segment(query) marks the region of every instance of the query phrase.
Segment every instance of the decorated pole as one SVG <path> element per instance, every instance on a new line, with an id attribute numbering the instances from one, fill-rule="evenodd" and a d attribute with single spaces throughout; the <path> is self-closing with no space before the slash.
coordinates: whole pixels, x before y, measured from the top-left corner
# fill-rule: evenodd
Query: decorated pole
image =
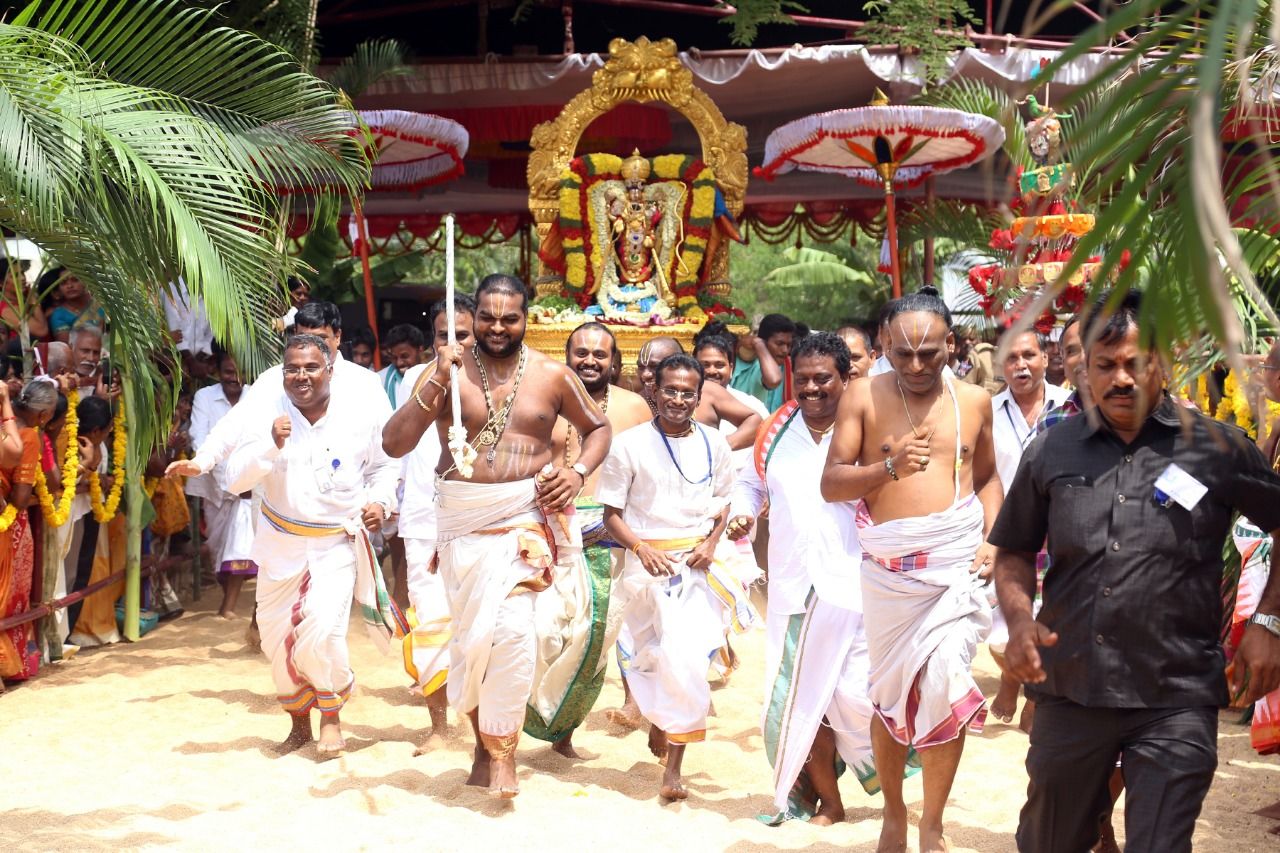
<path id="1" fill-rule="evenodd" d="M 130 641 L 137 641 L 140 636 L 142 507 L 144 501 L 148 500 L 142 485 L 142 476 L 145 459 L 144 454 L 134 453 L 141 458 L 130 460 L 126 457 L 124 469 L 126 473 L 125 493 L 126 519 L 126 542 L 124 610 L 124 637 Z M 124 383 L 122 399 L 117 404 L 124 406 L 127 423 L 138 424 L 136 409 L 136 395 L 131 381 Z M 105 523 L 101 535 L 107 535 Z"/>
<path id="2" fill-rule="evenodd" d="M 470 479 L 476 452 L 467 442 L 466 429 L 462 421 L 460 393 L 458 382 L 458 365 L 450 364 L 451 424 L 448 431 L 448 445 L 457 470 L 465 478 Z M 454 217 L 451 212 L 444 217 L 446 260 L 446 311 L 448 342 L 450 348 L 456 346 L 456 322 L 454 300 L 455 288 L 454 245 Z"/>
<path id="3" fill-rule="evenodd" d="M 373 354 L 375 370 L 382 370 L 381 352 L 375 301 L 369 256 L 367 225 L 361 200 L 353 194 L 352 199 L 353 216 L 357 231 L 357 240 L 362 269 L 367 319 L 374 339 Z"/>

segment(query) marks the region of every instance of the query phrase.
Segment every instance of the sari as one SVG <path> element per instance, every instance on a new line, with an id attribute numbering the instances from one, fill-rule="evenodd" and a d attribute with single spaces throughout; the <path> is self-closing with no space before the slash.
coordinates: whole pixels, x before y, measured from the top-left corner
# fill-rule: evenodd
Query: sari
<path id="1" fill-rule="evenodd" d="M 0 618 L 15 616 L 28 611 L 34 572 L 34 543 L 27 512 L 21 509 L 8 529 L 0 534 Z M 34 623 L 29 622 L 0 632 L 0 677 L 9 680 L 21 680 L 31 677 L 37 672 L 40 658 Z M 21 458 L 14 468 L 0 471 L 0 490 L 8 501 L 14 488 L 18 484 L 34 485 L 37 467 L 40 461 L 40 439 L 34 428 L 20 430 L 23 445 Z"/>

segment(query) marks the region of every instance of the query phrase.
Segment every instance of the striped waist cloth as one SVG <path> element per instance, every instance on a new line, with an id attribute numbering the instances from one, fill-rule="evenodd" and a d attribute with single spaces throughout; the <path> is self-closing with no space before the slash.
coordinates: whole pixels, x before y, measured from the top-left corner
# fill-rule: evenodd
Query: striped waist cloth
<path id="1" fill-rule="evenodd" d="M 261 505 L 261 513 L 263 517 L 274 529 L 287 534 L 306 537 L 324 537 L 342 534 L 352 535 L 345 525 L 322 524 L 302 521 L 285 516 L 277 511 L 264 501 Z"/>

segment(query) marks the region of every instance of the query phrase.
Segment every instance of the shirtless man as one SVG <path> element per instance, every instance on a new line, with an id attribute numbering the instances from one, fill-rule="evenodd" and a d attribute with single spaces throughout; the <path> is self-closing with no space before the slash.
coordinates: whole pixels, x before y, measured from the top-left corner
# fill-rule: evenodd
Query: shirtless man
<path id="1" fill-rule="evenodd" d="M 575 640 L 563 646 L 559 654 L 581 655 L 595 640 L 602 656 L 573 668 L 578 673 L 568 687 L 549 683 L 545 696 L 540 693 L 541 681 L 536 678 L 531 713 L 526 719 L 525 733 L 553 741 L 553 750 L 569 758 L 579 758 L 571 742 L 573 731 L 580 725 L 597 698 L 603 682 L 603 656 L 614 644 L 617 632 L 606 632 L 613 543 L 603 530 L 603 507 L 594 498 L 599 471 L 593 471 L 575 504 L 583 539 L 583 569 L 591 576 L 586 583 L 565 583 L 565 595 L 556 599 L 549 591 L 539 597 L 536 609 L 538 624 L 558 636 L 572 635 Z M 650 411 L 643 397 L 611 383 L 616 343 L 613 333 L 601 323 L 587 322 L 575 329 L 566 342 L 566 362 L 609 422 L 613 436 L 650 419 Z M 579 460 L 582 449 L 579 434 L 564 418 L 559 418 L 552 435 L 552 458 L 570 465 Z M 587 632 L 569 632 L 566 622 L 579 618 L 593 623 Z M 577 590 L 591 590 L 596 600 L 577 601 Z M 583 648 L 576 648 L 578 636 L 583 640 Z M 550 671 L 550 661 L 543 661 L 546 670 Z"/>
<path id="2" fill-rule="evenodd" d="M 1002 490 L 995 469 L 990 396 L 982 389 L 952 380 L 943 374 L 952 340 L 950 313 L 938 297 L 917 293 L 904 297 L 887 317 L 891 372 L 853 382 L 840 400 L 836 427 L 820 488 L 826 501 L 865 500 L 857 520 L 863 556 L 862 587 L 871 671 L 869 694 L 878 715 L 872 722 L 872 746 L 885 800 L 879 851 L 906 851 L 908 816 L 902 793 L 903 767 L 913 745 L 923 761 L 925 800 L 919 828 L 919 849 L 924 853 L 949 849 L 943 834 L 943 810 L 961 757 L 965 725 L 979 727 L 985 715 L 984 698 L 969 673 L 973 653 L 991 625 L 990 607 L 983 587 L 991 569 L 992 549 L 984 540 L 999 511 Z"/>
<path id="3" fill-rule="evenodd" d="M 510 799 L 519 793 L 514 754 L 530 697 L 535 665 L 534 594 L 552 584 L 553 554 L 568 552 L 571 529 L 562 514 L 607 453 L 610 437 L 608 422 L 569 368 L 524 346 L 528 295 L 524 283 L 508 275 L 489 275 L 476 290 L 475 343 L 470 349 L 440 345 L 433 374 L 409 404 L 395 413 L 383 431 L 384 448 L 394 457 L 410 452 L 431 423 L 436 425 L 442 449 L 438 466 L 437 561 L 446 586 L 452 617 L 451 658 L 447 689 L 450 703 L 470 717 L 477 739 L 469 785 L 488 786 L 492 795 Z M 450 365 L 457 365 L 463 427 L 477 454 L 471 479 L 462 478 L 447 447 L 450 425 Z M 558 417 L 564 417 L 582 437 L 579 461 L 568 467 L 551 454 L 551 435 Z"/>
<path id="4" fill-rule="evenodd" d="M 713 428 L 717 428 L 724 419 L 736 425 L 738 430 L 726 436 L 731 449 L 736 450 L 751 446 L 755 439 L 757 431 L 763 419 L 718 383 L 712 382 L 704 386 L 693 420 Z M 684 353 L 683 347 L 679 341 L 670 337 L 659 337 L 651 340 L 642 347 L 637 360 L 637 376 L 641 383 L 641 396 L 646 400 L 651 412 L 656 416 L 657 406 L 654 373 L 657 365 L 670 355 Z"/>

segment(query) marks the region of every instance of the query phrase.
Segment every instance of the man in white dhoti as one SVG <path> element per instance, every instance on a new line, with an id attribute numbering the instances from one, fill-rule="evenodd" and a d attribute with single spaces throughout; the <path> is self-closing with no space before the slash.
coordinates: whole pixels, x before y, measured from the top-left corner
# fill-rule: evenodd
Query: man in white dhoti
<path id="1" fill-rule="evenodd" d="M 419 385 L 411 403 L 394 414 L 384 430 L 384 448 L 395 457 L 410 452 L 434 422 L 444 448 L 452 421 L 449 398 L 450 365 L 458 365 L 463 426 L 478 455 L 469 481 L 462 478 L 446 448 L 437 465 L 437 559 L 452 613 L 448 694 L 451 705 L 471 719 L 478 741 L 469 784 L 488 786 L 492 795 L 509 798 L 518 794 L 515 753 L 534 676 L 536 653 L 533 594 L 550 586 L 555 560 L 572 561 L 581 542 L 572 513 L 572 500 L 607 452 L 609 425 L 574 374 L 565 366 L 523 345 L 528 295 L 523 283 L 508 275 L 491 275 L 482 280 L 476 290 L 475 343 L 471 348 L 440 346 L 430 378 Z M 551 456 L 550 439 L 557 416 L 563 417 L 582 435 L 582 454 L 575 465 L 563 466 Z"/>
<path id="2" fill-rule="evenodd" d="M 841 398 L 833 441 L 822 480 L 822 496 L 830 501 L 862 500 L 857 519 L 862 553 L 862 596 L 870 662 L 870 697 L 876 709 L 872 738 L 876 767 L 885 798 L 880 850 L 905 850 L 908 829 L 907 812 L 902 797 L 902 772 L 912 746 L 919 752 L 923 764 L 925 800 L 919 827 L 920 851 L 944 851 L 943 812 L 963 747 L 964 727 L 980 727 L 985 715 L 985 701 L 970 673 L 971 659 L 990 626 L 990 606 L 984 589 L 993 551 L 983 539 L 999 511 L 1002 492 L 995 468 L 990 397 L 981 389 L 955 381 L 944 373 L 952 337 L 949 311 L 937 296 L 926 291 L 905 296 L 893 306 L 887 321 L 892 371 L 854 382 Z"/>
<path id="3" fill-rule="evenodd" d="M 384 590 L 366 531 L 378 529 L 394 507 L 399 468 L 382 450 L 379 414 L 330 396 L 332 365 L 325 341 L 311 335 L 296 335 L 287 342 L 283 369 L 285 397 L 273 411 L 255 411 L 246 426 L 246 435 L 226 463 L 229 489 L 238 493 L 263 484 L 261 515 L 252 553 L 260 570 L 256 594 L 263 652 L 270 658 L 278 699 L 293 718 L 293 730 L 281 748 L 289 751 L 312 741 L 310 710 L 320 710 L 319 754 L 326 758 L 345 747 L 338 716 L 355 682 L 349 663 L 346 636 L 353 593 L 365 620 L 382 642 L 404 629 Z"/>
<path id="4" fill-rule="evenodd" d="M 766 750 L 774 771 L 774 801 L 779 813 L 767 821 L 776 824 L 793 817 L 826 826 L 844 820 L 844 809 L 836 779 L 845 765 L 851 767 L 868 794 L 880 790 L 872 757 L 870 725 L 874 710 L 866 692 L 869 668 L 859 581 L 861 555 L 855 525 L 855 503 L 823 501 L 819 488 L 840 400 L 851 371 L 851 357 L 845 342 L 834 334 L 818 332 L 796 341 L 791 356 L 795 397 L 767 420 L 755 445 L 752 464 L 742 472 L 735 487 L 729 535 L 737 538 L 749 530 L 768 501 L 770 522 L 765 703 L 762 725 Z"/>
<path id="5" fill-rule="evenodd" d="M 249 553 L 255 533 L 250 498 L 226 491 L 225 464 L 217 464 L 209 473 L 187 479 L 185 493 L 201 498 L 207 531 L 205 538 L 223 593 L 219 614 L 228 619 L 234 617 L 236 603 L 244 581 L 258 573 Z M 197 447 L 204 443 L 212 429 L 240 403 L 244 391 L 234 357 L 228 352 L 221 350 L 218 354 L 218 383 L 198 390 L 193 397 L 190 434 L 193 445 Z"/>
<path id="6" fill-rule="evenodd" d="M 681 780 L 684 746 L 704 740 L 711 693 L 707 677 L 710 656 L 724 646 L 726 622 L 738 633 L 750 629 L 756 617 L 744 587 L 760 574 L 749 556 L 724 537 L 735 470 L 730 447 L 719 431 L 693 421 L 703 381 L 702 367 L 688 355 L 674 354 L 663 360 L 653 373 L 659 415 L 650 423 L 633 427 L 615 438 L 597 484 L 596 498 L 604 507 L 605 530 L 626 552 L 620 574 L 612 590 L 634 645 L 626 676 L 632 697 L 651 724 L 650 749 L 667 761 L 659 795 L 673 801 L 689 796 Z"/>
<path id="7" fill-rule="evenodd" d="M 441 455 L 441 444 L 437 431 L 426 429 L 413 449 L 403 459 L 402 475 L 403 493 L 400 504 L 399 531 L 405 547 L 407 596 L 411 606 L 406 616 L 412 628 L 404 640 L 405 670 L 425 697 L 433 729 L 417 751 L 421 752 L 439 743 L 447 728 L 447 695 L 445 686 L 449 668 L 450 612 L 443 577 L 436 571 L 435 556 L 437 532 L 435 498 L 435 469 Z M 434 372 L 434 363 L 409 367 L 397 389 L 397 410 L 409 405 L 415 406 L 413 395 L 420 392 Z M 472 345 L 475 302 L 468 294 L 455 294 L 455 329 L 458 345 L 465 347 Z M 429 314 L 436 346 L 448 342 L 447 316 L 444 302 L 432 306 Z"/>

